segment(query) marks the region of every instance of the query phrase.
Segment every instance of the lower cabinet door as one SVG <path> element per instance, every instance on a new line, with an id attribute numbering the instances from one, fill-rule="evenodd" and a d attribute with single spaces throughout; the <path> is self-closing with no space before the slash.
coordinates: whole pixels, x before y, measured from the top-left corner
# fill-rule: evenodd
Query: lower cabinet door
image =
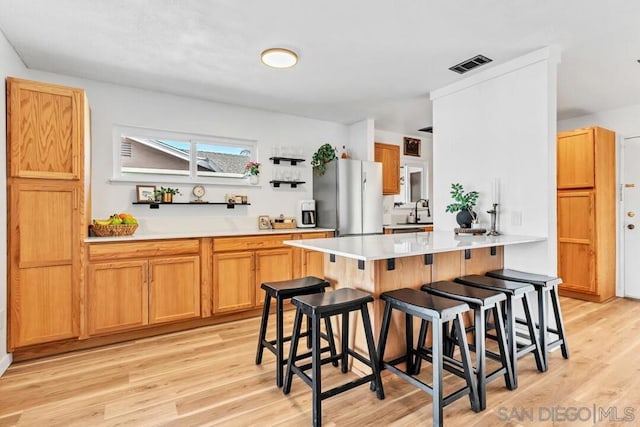
<path id="1" fill-rule="evenodd" d="M 221 313 L 226 313 L 249 310 L 255 307 L 255 277 L 254 254 L 251 250 L 250 251 L 234 252 L 213 254 L 213 310 L 214 314 Z"/>
<path id="2" fill-rule="evenodd" d="M 88 272 L 88 284 L 87 288 L 88 310 L 87 314 L 88 322 L 88 334 L 93 335 L 140 327 L 148 324 L 148 299 L 147 276 L 148 264 L 147 260 L 137 260 L 106 263 L 100 263 L 90 264 Z"/>
<path id="3" fill-rule="evenodd" d="M 200 261 L 200 256 L 180 256 L 178 257 L 152 258 L 149 262 L 150 277 L 149 282 L 149 323 L 151 324 L 188 319 L 200 316 L 200 273 L 199 269 Z"/>
<path id="4" fill-rule="evenodd" d="M 73 269 L 71 265 L 24 268 L 19 270 L 19 280 L 11 284 L 11 320 L 10 329 L 11 337 L 10 341 L 13 348 L 77 337 L 79 333 L 79 326 L 77 320 L 77 297 L 74 293 Z"/>
<path id="5" fill-rule="evenodd" d="M 302 263 L 302 276 L 314 276 L 323 279 L 324 277 L 324 260 L 325 254 L 317 251 L 303 250 L 302 255 L 303 258 Z"/>
<path id="6" fill-rule="evenodd" d="M 293 277 L 293 248 L 281 248 L 283 249 L 260 250 L 256 252 L 256 296 L 255 298 L 256 306 L 262 306 L 264 299 L 265 292 L 261 288 L 261 284 L 265 282 L 274 281 L 291 280 Z"/>

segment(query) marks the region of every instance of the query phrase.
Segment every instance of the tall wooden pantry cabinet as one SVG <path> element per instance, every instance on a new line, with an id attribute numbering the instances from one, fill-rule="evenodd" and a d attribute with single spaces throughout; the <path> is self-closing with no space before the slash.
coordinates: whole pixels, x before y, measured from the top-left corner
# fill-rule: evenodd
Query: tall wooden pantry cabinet
<path id="1" fill-rule="evenodd" d="M 558 245 L 558 273 L 564 282 L 559 289 L 561 295 L 599 302 L 615 297 L 616 269 L 616 224 L 615 220 L 616 202 L 615 167 L 615 133 L 599 126 L 558 133 L 557 141 L 557 223 Z"/>
<path id="2" fill-rule="evenodd" d="M 80 329 L 80 294 L 84 275 L 82 267 L 84 244 L 90 212 L 88 200 L 89 166 L 89 125 L 88 104 L 83 90 L 8 77 L 7 82 L 7 174 L 8 214 L 9 350 L 42 343 L 78 337 Z"/>

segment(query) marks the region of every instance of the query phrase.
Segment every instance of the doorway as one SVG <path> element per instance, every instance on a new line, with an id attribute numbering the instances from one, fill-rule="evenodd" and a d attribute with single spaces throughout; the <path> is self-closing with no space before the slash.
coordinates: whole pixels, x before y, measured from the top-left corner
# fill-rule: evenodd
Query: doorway
<path id="1" fill-rule="evenodd" d="M 625 297 L 640 299 L 640 264 L 637 259 L 640 249 L 640 168 L 638 164 L 640 160 L 640 135 L 623 138 L 622 145 L 623 154 L 622 171 L 622 212 L 621 229 L 623 255 L 622 260 L 622 266 L 624 293 Z"/>

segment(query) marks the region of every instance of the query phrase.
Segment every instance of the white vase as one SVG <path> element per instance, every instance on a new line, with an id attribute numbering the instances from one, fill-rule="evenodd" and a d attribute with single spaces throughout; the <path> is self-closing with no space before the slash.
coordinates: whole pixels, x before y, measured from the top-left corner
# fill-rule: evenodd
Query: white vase
<path id="1" fill-rule="evenodd" d="M 249 183 L 252 185 L 258 185 L 259 183 L 259 176 L 257 175 L 249 175 Z"/>

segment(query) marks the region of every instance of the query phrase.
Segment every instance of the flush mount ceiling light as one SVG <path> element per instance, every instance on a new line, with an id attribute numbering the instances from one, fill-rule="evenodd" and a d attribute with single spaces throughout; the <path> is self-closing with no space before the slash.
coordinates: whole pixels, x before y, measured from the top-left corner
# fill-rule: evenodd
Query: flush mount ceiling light
<path id="1" fill-rule="evenodd" d="M 273 68 L 278 68 L 280 69 L 293 67 L 298 61 L 298 57 L 296 53 L 291 50 L 284 48 L 271 48 L 262 52 L 261 57 L 261 61 L 266 65 Z"/>

